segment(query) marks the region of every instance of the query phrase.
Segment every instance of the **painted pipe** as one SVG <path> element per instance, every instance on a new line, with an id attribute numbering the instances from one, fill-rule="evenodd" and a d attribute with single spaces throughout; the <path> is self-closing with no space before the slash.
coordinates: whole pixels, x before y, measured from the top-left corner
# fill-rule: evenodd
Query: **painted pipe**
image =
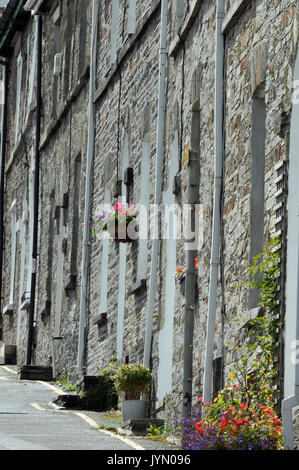
<path id="1" fill-rule="evenodd" d="M 8 65 L 7 61 L 0 61 L 4 68 L 3 72 L 3 96 L 1 124 L 2 125 L 1 136 L 1 163 L 0 186 L 0 284 L 1 282 L 0 291 L 0 311 L 1 313 L 2 281 L 3 257 L 4 237 L 4 197 L 5 187 L 4 189 L 5 181 L 5 172 L 6 150 L 7 126 L 7 105 L 8 83 Z"/>
<path id="2" fill-rule="evenodd" d="M 95 133 L 95 128 L 94 124 L 95 120 L 94 106 L 96 66 L 96 48 L 99 4 L 98 0 L 93 0 L 92 28 L 91 37 L 90 68 L 89 96 L 88 111 L 88 132 L 87 155 L 86 172 L 85 199 L 84 218 L 82 250 L 82 266 L 81 275 L 80 298 L 79 325 L 78 351 L 77 354 L 77 371 L 79 380 L 83 377 L 85 368 L 84 363 L 84 358 L 86 334 L 86 319 L 87 289 L 87 280 L 90 255 L 90 212 L 92 193 L 92 176 L 94 155 Z"/>
<path id="3" fill-rule="evenodd" d="M 167 0 L 162 0 L 161 5 L 161 22 L 160 45 L 159 68 L 158 97 L 157 137 L 156 144 L 156 160 L 155 195 L 155 205 L 161 204 L 162 194 L 163 162 L 164 150 L 165 123 L 166 103 L 166 75 L 168 51 L 167 48 L 167 27 L 168 5 Z M 150 363 L 152 339 L 152 327 L 156 296 L 157 274 L 160 239 L 160 223 L 159 221 L 158 233 L 156 233 L 152 243 L 152 249 L 148 298 L 145 334 L 144 355 L 143 362 L 145 366 L 149 367 Z"/>
<path id="4" fill-rule="evenodd" d="M 224 16 L 224 0 L 217 0 L 216 25 L 216 41 L 215 64 L 215 130 L 214 145 L 215 149 L 214 170 L 214 188 L 213 211 L 212 234 L 210 269 L 207 324 L 205 358 L 203 389 L 203 398 L 204 402 L 210 402 L 212 394 L 213 355 L 214 351 L 214 341 L 216 313 L 218 274 L 220 263 L 221 222 L 221 194 L 223 178 L 223 141 L 224 95 L 223 91 L 224 83 L 224 37 L 222 31 L 222 24 Z"/>
<path id="5" fill-rule="evenodd" d="M 196 244 L 197 236 L 195 229 L 197 226 L 195 218 L 196 218 L 195 208 L 199 201 L 199 156 L 198 147 L 190 150 L 189 158 L 188 179 L 188 189 L 187 202 L 190 208 L 190 225 L 191 231 L 195 234 L 193 238 L 185 241 L 186 256 L 185 289 L 184 333 L 184 350 L 183 373 L 183 398 L 182 417 L 186 418 L 191 415 L 192 405 L 192 389 L 193 367 L 193 345 L 194 323 L 194 318 L 196 302 L 196 287 L 197 275 L 195 267 L 195 261 L 197 254 L 197 248 Z M 199 119 L 197 123 L 199 127 Z"/>
<path id="6" fill-rule="evenodd" d="M 37 264 L 38 228 L 39 195 L 40 152 L 41 118 L 41 103 L 42 69 L 42 16 L 38 15 L 37 20 L 37 69 L 36 105 L 36 124 L 35 147 L 35 161 L 34 184 L 34 202 L 33 225 L 32 263 L 31 284 L 30 301 L 28 325 L 27 359 L 27 365 L 31 365 L 32 357 L 33 332 L 36 289 Z"/>

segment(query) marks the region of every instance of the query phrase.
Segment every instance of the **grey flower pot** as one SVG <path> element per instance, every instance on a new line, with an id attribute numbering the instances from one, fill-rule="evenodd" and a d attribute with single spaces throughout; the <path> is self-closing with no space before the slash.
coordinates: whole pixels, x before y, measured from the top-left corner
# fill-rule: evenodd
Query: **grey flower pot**
<path id="1" fill-rule="evenodd" d="M 122 421 L 125 422 L 131 419 L 137 419 L 139 418 L 144 419 L 145 417 L 146 406 L 146 402 L 143 400 L 124 400 L 121 404 L 122 417 Z"/>

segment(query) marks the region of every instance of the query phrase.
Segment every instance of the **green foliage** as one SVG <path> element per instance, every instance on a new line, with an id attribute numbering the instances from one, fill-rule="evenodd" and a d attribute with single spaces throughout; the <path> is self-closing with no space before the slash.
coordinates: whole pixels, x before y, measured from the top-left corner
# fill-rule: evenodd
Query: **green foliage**
<path id="1" fill-rule="evenodd" d="M 115 373 L 116 367 L 114 362 L 111 362 L 109 366 L 99 371 L 97 384 L 89 388 L 85 391 L 81 392 L 79 404 L 80 407 L 87 410 L 106 411 L 117 409 L 118 401 L 118 394 L 114 384 L 113 378 Z"/>
<path id="2" fill-rule="evenodd" d="M 183 422 L 182 445 L 182 450 L 280 450 L 283 448 L 282 437 L 282 425 L 281 421 L 276 414 L 273 408 L 262 405 L 258 406 L 254 405 L 250 406 L 247 402 L 240 402 L 240 397 L 237 389 L 233 390 L 234 399 L 229 395 L 221 393 L 217 400 L 211 404 L 207 403 L 202 405 L 200 397 L 199 401 L 200 405 L 195 409 L 191 418 Z"/>
<path id="3" fill-rule="evenodd" d="M 112 425 L 106 424 L 100 424 L 98 428 L 101 429 L 116 433 L 118 432 L 117 429 L 117 427 Z"/>
<path id="4" fill-rule="evenodd" d="M 276 302 L 278 298 L 277 292 L 279 284 L 279 280 L 280 266 L 279 267 L 280 254 L 278 248 L 280 241 L 279 235 L 266 242 L 263 252 L 253 258 L 253 264 L 249 269 L 248 273 L 251 279 L 247 285 L 253 288 L 257 288 L 261 290 L 260 295 L 260 305 L 270 313 L 274 313 L 277 308 Z"/>
<path id="5" fill-rule="evenodd" d="M 170 431 L 168 426 L 165 424 L 161 426 L 155 426 L 152 424 L 151 423 L 147 429 L 147 437 L 155 441 L 165 441 L 168 436 Z"/>
<path id="6" fill-rule="evenodd" d="M 249 321 L 247 325 L 248 333 L 246 340 L 240 345 L 235 339 L 234 346 L 240 354 L 239 362 L 232 368 L 228 381 L 225 386 L 214 399 L 213 403 L 202 403 L 202 397 L 198 398 L 199 404 L 193 411 L 193 416 L 182 423 L 182 449 L 187 450 L 223 449 L 238 450 L 271 450 L 282 449 L 282 424 L 275 412 L 272 388 L 277 373 L 273 359 L 276 352 L 277 332 L 279 325 L 277 319 L 277 307 L 280 267 L 279 242 L 278 236 L 266 243 L 264 251 L 253 259 L 253 264 L 249 269 L 248 273 L 250 280 L 245 285 L 250 288 L 255 288 L 259 289 L 261 312 L 256 318 Z"/>
<path id="7" fill-rule="evenodd" d="M 246 344 L 239 348 L 242 356 L 239 362 L 235 367 L 233 371 L 234 379 L 242 389 L 243 398 L 250 404 L 252 400 L 263 405 L 269 405 L 273 403 L 272 390 L 277 373 L 273 359 L 276 351 L 277 333 L 278 327 L 280 326 L 277 320 L 277 307 L 280 267 L 279 263 L 280 257 L 278 248 L 280 241 L 279 237 L 275 237 L 266 243 L 263 252 L 253 258 L 253 265 L 249 268 L 248 272 L 250 280 L 246 285 L 251 288 L 256 288 L 260 289 L 259 296 L 260 301 L 259 304 L 262 308 L 262 314 L 249 321 L 248 326 L 248 335 Z"/>
<path id="8" fill-rule="evenodd" d="M 66 373 L 62 376 L 57 377 L 56 381 L 55 382 L 61 385 L 65 391 L 76 391 L 76 385 L 71 384 L 68 380 L 67 375 Z"/>
<path id="9" fill-rule="evenodd" d="M 152 378 L 152 374 L 148 368 L 141 364 L 124 364 L 117 370 L 113 378 L 116 388 L 120 392 L 125 392 L 125 400 L 135 400 L 140 398 L 141 393 L 147 390 L 150 385 Z"/>

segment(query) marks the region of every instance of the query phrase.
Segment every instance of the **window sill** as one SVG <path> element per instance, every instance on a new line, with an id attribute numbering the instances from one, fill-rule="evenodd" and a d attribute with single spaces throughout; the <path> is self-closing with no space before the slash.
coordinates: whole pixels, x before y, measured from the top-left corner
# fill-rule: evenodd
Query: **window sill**
<path id="1" fill-rule="evenodd" d="M 201 8 L 202 0 L 193 0 L 193 2 L 190 8 L 190 11 L 188 15 L 180 27 L 178 33 L 173 41 L 171 42 L 169 50 L 169 56 L 171 57 L 175 57 L 181 45 L 188 33 Z"/>
<path id="2" fill-rule="evenodd" d="M 3 308 L 2 313 L 4 315 L 6 315 L 13 314 L 14 310 L 14 304 L 8 304 Z"/>
<path id="3" fill-rule="evenodd" d="M 24 300 L 20 308 L 20 310 L 23 310 L 28 311 L 30 307 L 30 298 L 28 298 Z"/>
<path id="4" fill-rule="evenodd" d="M 141 290 L 146 288 L 146 279 L 141 279 L 137 281 L 136 282 L 129 291 L 128 293 L 129 295 L 139 293 L 137 292 L 141 291 Z"/>
<path id="5" fill-rule="evenodd" d="M 93 322 L 94 325 L 100 326 L 105 323 L 107 322 L 107 312 L 104 312 L 100 313 L 100 314 L 96 316 L 95 320 Z"/>

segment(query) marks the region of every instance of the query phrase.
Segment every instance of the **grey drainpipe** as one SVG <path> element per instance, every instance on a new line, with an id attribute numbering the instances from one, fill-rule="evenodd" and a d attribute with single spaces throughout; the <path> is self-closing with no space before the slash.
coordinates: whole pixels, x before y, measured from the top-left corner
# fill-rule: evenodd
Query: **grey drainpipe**
<path id="1" fill-rule="evenodd" d="M 194 247 L 197 238 L 196 233 L 193 239 L 185 241 L 186 247 L 186 261 L 185 284 L 185 305 L 184 328 L 184 351 L 183 374 L 183 400 L 182 417 L 186 418 L 191 415 L 192 399 L 193 354 L 194 317 L 196 301 L 196 288 L 197 276 L 195 266 L 195 259 L 197 255 L 197 251 Z M 191 148 L 189 158 L 188 181 L 188 194 L 187 201 L 188 205 L 191 209 L 190 217 L 191 221 L 190 228 L 194 234 L 197 226 L 195 219 L 195 208 L 199 198 L 199 152 L 195 149 Z"/>
<path id="2" fill-rule="evenodd" d="M 218 274 L 220 263 L 221 215 L 221 192 L 223 177 L 223 119 L 224 113 L 223 107 L 224 95 L 223 91 L 224 83 L 224 37 L 222 31 L 222 24 L 224 16 L 224 0 L 217 0 L 216 29 L 215 76 L 215 136 L 214 189 L 213 214 L 210 274 L 207 325 L 205 359 L 203 389 L 203 398 L 204 402 L 210 402 L 212 394 L 212 383 L 213 363 L 214 341 L 215 327 Z"/>
<path id="3" fill-rule="evenodd" d="M 1 159 L 0 192 L 0 284 L 1 282 L 0 291 L 0 311 L 1 313 L 2 287 L 2 279 L 3 259 L 4 225 L 4 196 L 5 172 L 6 150 L 7 126 L 7 103 L 8 81 L 8 63 L 5 61 L 1 61 L 0 63 L 4 68 L 3 92 L 2 115 L 1 121 L 2 127 L 1 136 Z"/>
<path id="4" fill-rule="evenodd" d="M 156 167 L 155 190 L 155 204 L 161 204 L 163 167 L 164 145 L 165 120 L 166 102 L 166 73 L 168 52 L 167 49 L 167 27 L 168 5 L 167 0 L 162 0 L 161 5 L 161 23 L 160 46 L 159 74 L 158 93 L 158 106 L 157 129 L 156 154 Z M 158 257 L 160 237 L 160 223 L 159 221 L 158 236 L 156 233 L 152 243 L 152 249 L 150 273 L 148 298 L 146 324 L 145 334 L 144 357 L 143 362 L 145 366 L 150 367 L 152 336 L 152 326 L 156 295 Z"/>
<path id="5" fill-rule="evenodd" d="M 78 378 L 81 379 L 84 375 L 84 357 L 86 338 L 86 321 L 87 283 L 88 267 L 90 256 L 90 210 L 92 194 L 92 174 L 94 154 L 95 129 L 94 126 L 94 108 L 95 84 L 96 47 L 99 3 L 99 0 L 93 0 L 92 30 L 91 37 L 90 68 L 89 105 L 88 103 L 88 136 L 87 153 L 86 174 L 85 199 L 84 220 L 82 250 L 82 265 L 81 278 L 80 301 L 79 324 L 79 334 L 77 360 L 77 368 Z"/>
<path id="6" fill-rule="evenodd" d="M 33 331 L 36 285 L 37 263 L 38 225 L 39 197 L 39 179 L 40 151 L 39 147 L 40 145 L 41 123 L 41 92 L 42 70 L 42 17 L 38 14 L 38 27 L 37 31 L 38 37 L 37 64 L 37 94 L 36 117 L 35 155 L 34 193 L 33 236 L 32 261 L 31 290 L 30 297 L 30 302 L 28 326 L 27 360 L 27 365 L 31 365 L 32 357 Z"/>

